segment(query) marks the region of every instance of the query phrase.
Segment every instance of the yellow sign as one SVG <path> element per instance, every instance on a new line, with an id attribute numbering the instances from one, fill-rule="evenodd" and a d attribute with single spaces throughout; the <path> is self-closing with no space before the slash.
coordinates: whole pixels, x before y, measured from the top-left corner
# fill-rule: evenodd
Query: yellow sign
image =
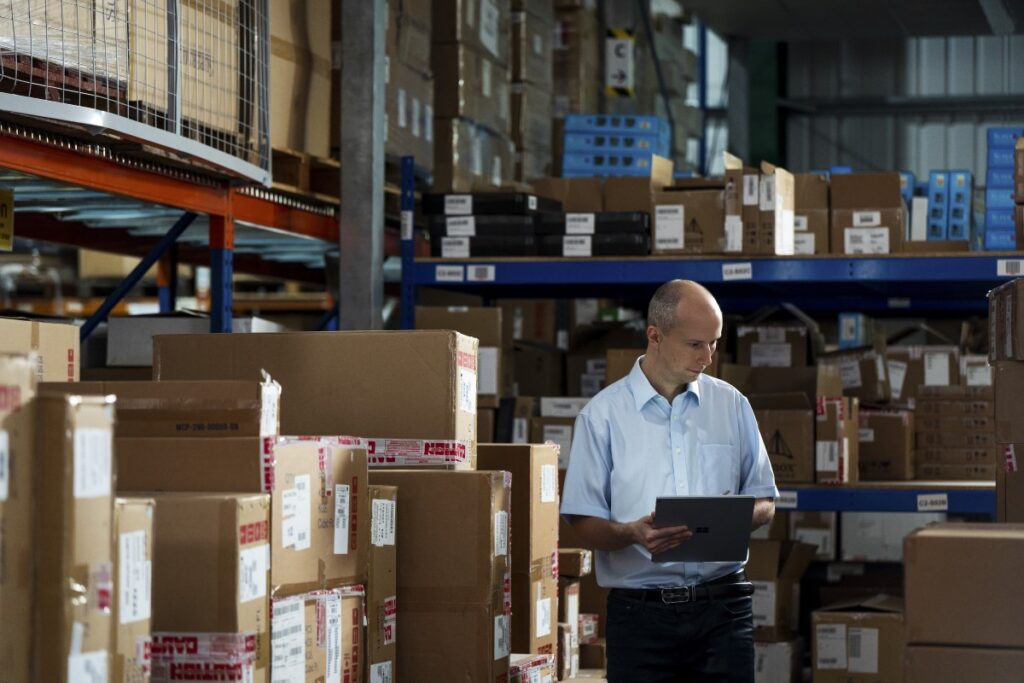
<path id="1" fill-rule="evenodd" d="M 0 251 L 13 251 L 14 229 L 14 195 L 12 190 L 0 188 Z"/>

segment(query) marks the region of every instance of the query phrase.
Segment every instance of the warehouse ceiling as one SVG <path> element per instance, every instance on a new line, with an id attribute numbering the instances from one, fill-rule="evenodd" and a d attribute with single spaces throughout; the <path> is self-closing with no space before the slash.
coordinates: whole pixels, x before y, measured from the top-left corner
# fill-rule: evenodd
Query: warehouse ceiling
<path id="1" fill-rule="evenodd" d="M 1024 0 L 858 0 L 854 2 L 847 0 L 690 0 L 684 3 L 686 11 L 701 19 L 718 34 L 725 37 L 744 37 L 799 41 L 886 39 L 913 37 L 963 35 L 1001 35 L 1024 32 Z"/>

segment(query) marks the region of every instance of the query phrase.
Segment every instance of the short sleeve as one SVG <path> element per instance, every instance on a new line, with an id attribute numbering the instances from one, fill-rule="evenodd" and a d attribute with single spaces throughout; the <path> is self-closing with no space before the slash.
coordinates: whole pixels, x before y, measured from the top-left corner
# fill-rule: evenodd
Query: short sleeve
<path id="1" fill-rule="evenodd" d="M 603 429 L 597 428 L 588 414 L 584 412 L 579 415 L 576 420 L 570 454 L 569 465 L 563 486 L 561 509 L 563 515 L 590 516 L 608 520 L 611 516 L 610 493 L 610 470 L 611 458 L 607 425 Z"/>
<path id="2" fill-rule="evenodd" d="M 738 401 L 740 440 L 743 451 L 742 457 L 740 494 L 751 495 L 757 498 L 777 498 L 778 494 L 770 461 L 752 409 L 747 398 L 739 394 Z"/>

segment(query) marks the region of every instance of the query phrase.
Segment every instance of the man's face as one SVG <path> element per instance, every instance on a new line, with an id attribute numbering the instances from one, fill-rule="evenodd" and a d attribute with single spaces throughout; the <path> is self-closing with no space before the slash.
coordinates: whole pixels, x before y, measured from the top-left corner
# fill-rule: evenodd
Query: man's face
<path id="1" fill-rule="evenodd" d="M 659 362 L 665 374 L 675 382 L 682 384 L 695 381 L 704 370 L 710 365 L 722 332 L 722 322 L 718 314 L 710 310 L 684 311 L 677 313 L 676 322 L 667 334 L 656 328 L 649 328 L 647 336 L 652 337 L 652 332 L 657 339 Z"/>

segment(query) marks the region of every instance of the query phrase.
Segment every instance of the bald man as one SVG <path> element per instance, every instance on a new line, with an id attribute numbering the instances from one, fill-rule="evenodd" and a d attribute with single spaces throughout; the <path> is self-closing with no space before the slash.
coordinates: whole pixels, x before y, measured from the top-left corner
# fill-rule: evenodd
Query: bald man
<path id="1" fill-rule="evenodd" d="M 712 361 L 723 327 L 721 310 L 709 291 L 695 282 L 676 280 L 661 285 L 649 304 L 646 354 L 638 359 L 628 376 L 609 386 L 591 400 L 576 421 L 561 510 L 582 539 L 596 551 L 597 583 L 609 589 L 606 634 L 609 683 L 679 681 L 754 681 L 752 587 L 744 573 L 745 563 L 654 563 L 651 556 L 685 543 L 693 536 L 687 527 L 656 528 L 652 511 L 659 496 L 754 495 L 753 527 L 771 522 L 777 493 L 772 469 L 749 402 L 731 385 L 703 374 Z"/>

